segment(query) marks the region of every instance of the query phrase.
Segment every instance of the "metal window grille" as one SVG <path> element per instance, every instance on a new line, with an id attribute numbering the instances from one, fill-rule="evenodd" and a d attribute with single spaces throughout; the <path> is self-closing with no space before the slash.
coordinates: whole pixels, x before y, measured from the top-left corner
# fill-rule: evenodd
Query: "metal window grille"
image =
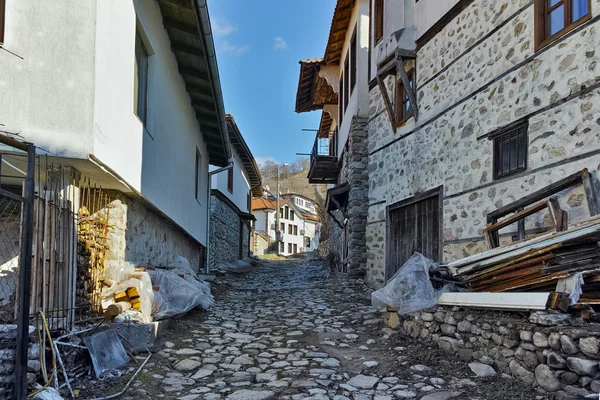
<path id="1" fill-rule="evenodd" d="M 494 142 L 494 179 L 502 178 L 527 169 L 527 157 L 528 153 L 527 149 L 528 145 L 527 123 L 523 123 L 503 132 L 493 138 Z"/>

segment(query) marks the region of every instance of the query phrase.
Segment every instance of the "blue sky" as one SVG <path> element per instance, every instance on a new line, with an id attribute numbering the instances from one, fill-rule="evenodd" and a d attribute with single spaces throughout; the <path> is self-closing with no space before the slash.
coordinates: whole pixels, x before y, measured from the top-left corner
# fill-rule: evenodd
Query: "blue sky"
<path id="1" fill-rule="evenodd" d="M 233 115 L 252 152 L 259 162 L 270 157 L 279 163 L 296 161 L 296 153 L 310 153 L 314 139 L 315 132 L 301 132 L 302 128 L 317 129 L 321 112 L 298 114 L 294 113 L 295 99 L 299 75 L 299 60 L 323 56 L 336 0 L 208 0 L 226 110 Z"/>

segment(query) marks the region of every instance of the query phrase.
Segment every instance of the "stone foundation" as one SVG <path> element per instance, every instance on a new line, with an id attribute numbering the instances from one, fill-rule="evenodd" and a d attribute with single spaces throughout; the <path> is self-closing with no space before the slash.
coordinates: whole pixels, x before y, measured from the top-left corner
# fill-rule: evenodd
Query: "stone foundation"
<path id="1" fill-rule="evenodd" d="M 174 262 L 177 256 L 185 257 L 196 271 L 204 269 L 205 250 L 204 246 L 191 237 L 177 225 L 151 210 L 139 201 L 131 198 L 118 191 L 107 191 L 108 197 L 113 201 L 109 204 L 110 210 L 108 241 L 109 249 L 106 254 L 107 260 L 126 261 L 144 265 L 167 266 Z"/>
<path id="2" fill-rule="evenodd" d="M 253 252 L 255 256 L 259 256 L 262 255 L 267 254 L 269 246 L 269 237 L 265 235 L 263 235 L 255 231 L 253 232 L 254 238 L 254 245 Z"/>
<path id="3" fill-rule="evenodd" d="M 574 321 L 568 326 L 557 325 L 549 326 L 540 325 L 539 313 L 534 313 L 528 318 L 523 313 L 470 310 L 463 310 L 456 307 L 452 309 L 440 307 L 421 313 L 417 316 L 400 316 L 400 332 L 424 342 L 438 347 L 447 353 L 458 357 L 467 362 L 475 362 L 490 365 L 498 372 L 510 375 L 545 392 L 557 392 L 563 395 L 584 395 L 600 392 L 600 325 Z"/>
<path id="4" fill-rule="evenodd" d="M 226 202 L 218 196 L 213 194 L 211 202 L 210 239 L 211 244 L 210 249 L 210 264 L 211 268 L 220 263 L 232 263 L 238 260 L 249 256 L 249 249 L 250 231 L 247 223 L 241 219 L 236 211 Z M 240 241 L 240 234 L 242 238 Z"/>

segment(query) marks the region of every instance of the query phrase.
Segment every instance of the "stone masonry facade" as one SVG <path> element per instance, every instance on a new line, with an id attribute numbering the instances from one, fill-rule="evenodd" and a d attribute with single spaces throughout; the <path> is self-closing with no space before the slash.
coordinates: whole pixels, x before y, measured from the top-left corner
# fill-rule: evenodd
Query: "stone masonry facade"
<path id="1" fill-rule="evenodd" d="M 516 313 L 497 312 L 488 310 L 482 311 L 439 307 L 413 316 L 401 316 L 400 330 L 407 335 L 439 348 L 448 354 L 456 356 L 467 362 L 473 362 L 492 366 L 495 371 L 513 376 L 526 384 L 544 392 L 555 393 L 567 397 L 600 392 L 600 378 L 598 362 L 600 358 L 600 324 L 586 324 L 579 326 L 575 320 L 564 323 L 553 323 L 536 312 L 528 318 Z M 480 370 L 486 366 L 475 366 Z"/>
<path id="2" fill-rule="evenodd" d="M 348 183 L 349 188 L 348 201 L 346 212 L 348 219 L 346 229 L 342 229 L 330 216 L 329 225 L 330 229 L 329 240 L 330 255 L 335 268 L 340 268 L 340 263 L 343 259 L 344 231 L 347 230 L 348 252 L 346 261 L 347 271 L 351 278 L 363 278 L 366 272 L 366 231 L 368 196 L 367 153 L 368 144 L 367 119 L 357 116 L 353 116 L 348 139 L 341 161 L 342 166 L 338 178 L 338 184 Z M 334 213 L 338 222 L 344 224 L 344 215 L 337 209 Z"/>
<path id="3" fill-rule="evenodd" d="M 211 269 L 220 263 L 232 263 L 240 259 L 240 254 L 242 254 L 242 258 L 248 257 L 249 253 L 249 246 L 250 232 L 248 224 L 242 220 L 236 211 L 218 196 L 212 195 L 211 201 L 210 242 L 211 240 L 210 255 L 210 264 Z M 240 241 L 243 248 L 240 250 Z M 242 240 L 239 239 L 242 234 Z"/>
<path id="4" fill-rule="evenodd" d="M 107 191 L 108 197 L 112 200 L 109 206 L 109 227 L 107 260 L 132 262 L 141 265 L 168 266 L 175 262 L 177 256 L 185 257 L 197 272 L 204 266 L 205 248 L 175 224 L 151 210 L 144 204 L 118 191 Z"/>
<path id="5" fill-rule="evenodd" d="M 375 86 L 370 92 L 370 109 L 368 123 L 368 211 L 366 237 L 368 261 L 366 279 L 371 285 L 379 287 L 385 283 L 386 211 L 388 206 L 434 188 L 443 187 L 442 230 L 444 262 L 453 260 L 486 250 L 482 234 L 487 213 L 585 168 L 590 171 L 596 184 L 600 166 L 600 74 L 598 67 L 600 38 L 600 0 L 592 0 L 592 19 L 538 51 L 534 49 L 534 6 L 531 0 L 475 0 L 417 52 L 416 85 L 419 114 L 418 121 L 411 120 L 393 132 L 379 88 Z M 522 120 L 527 121 L 528 131 L 527 170 L 495 181 L 493 172 L 493 141 L 486 136 L 498 129 Z M 582 188 L 576 188 L 561 196 L 562 207 L 568 210 L 571 220 L 588 216 Z M 394 76 L 384 80 L 389 93 L 394 93 Z M 534 228 L 545 224 L 542 216 L 527 227 Z"/>

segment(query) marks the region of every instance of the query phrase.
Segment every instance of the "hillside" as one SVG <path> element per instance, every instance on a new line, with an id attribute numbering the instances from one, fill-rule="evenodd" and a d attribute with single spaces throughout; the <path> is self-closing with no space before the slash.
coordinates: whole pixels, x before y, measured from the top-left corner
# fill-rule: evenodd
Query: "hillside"
<path id="1" fill-rule="evenodd" d="M 287 166 L 282 166 L 280 172 L 280 193 L 297 193 L 316 200 L 323 206 L 327 190 L 327 185 L 312 185 L 308 183 L 309 158 L 299 158 L 296 162 Z M 277 167 L 274 163 L 266 162 L 260 166 L 263 181 L 263 186 L 268 186 L 271 193 L 275 193 L 277 189 Z"/>

